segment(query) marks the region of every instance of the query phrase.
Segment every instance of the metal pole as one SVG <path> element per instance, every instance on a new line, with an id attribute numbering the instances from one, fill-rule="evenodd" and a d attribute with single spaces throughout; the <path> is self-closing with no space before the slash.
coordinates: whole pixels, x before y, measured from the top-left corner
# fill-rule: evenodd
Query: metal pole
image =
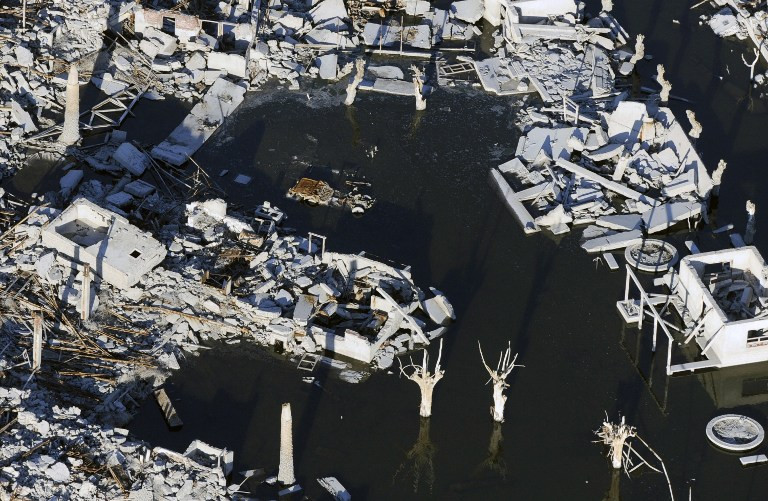
<path id="1" fill-rule="evenodd" d="M 667 360 L 667 364 L 666 371 L 667 375 L 671 375 L 672 371 L 671 370 L 671 358 L 672 344 L 671 340 L 668 340 Z"/>
<path id="2" fill-rule="evenodd" d="M 628 301 L 629 296 L 630 278 L 630 273 L 631 273 L 627 265 L 626 281 L 625 286 L 625 291 L 624 302 Z"/>

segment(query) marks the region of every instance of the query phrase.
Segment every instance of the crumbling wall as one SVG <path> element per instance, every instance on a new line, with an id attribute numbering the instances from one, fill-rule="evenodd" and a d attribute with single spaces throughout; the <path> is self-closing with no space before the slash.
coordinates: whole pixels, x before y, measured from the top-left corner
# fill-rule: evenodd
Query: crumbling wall
<path id="1" fill-rule="evenodd" d="M 373 346 L 368 339 L 354 331 L 346 329 L 342 337 L 331 332 L 324 331 L 320 334 L 313 332 L 313 336 L 318 346 L 337 354 L 368 363 L 372 362 L 374 353 Z"/>
<path id="2" fill-rule="evenodd" d="M 148 26 L 162 31 L 163 25 L 163 18 L 170 18 L 174 20 L 175 26 L 174 35 L 180 39 L 186 41 L 199 35 L 202 28 L 201 20 L 197 17 L 168 10 L 157 10 L 137 8 L 135 12 L 135 29 L 136 33 L 143 33 Z"/>

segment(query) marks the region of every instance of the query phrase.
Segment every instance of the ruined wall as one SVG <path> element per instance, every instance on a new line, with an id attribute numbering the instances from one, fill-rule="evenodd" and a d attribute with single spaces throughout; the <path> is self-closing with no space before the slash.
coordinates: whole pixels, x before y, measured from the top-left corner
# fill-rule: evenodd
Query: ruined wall
<path id="1" fill-rule="evenodd" d="M 163 28 L 163 18 L 170 18 L 174 20 L 175 24 L 175 30 L 174 35 L 180 39 L 186 41 L 199 35 L 202 28 L 202 23 L 197 17 L 168 10 L 156 10 L 137 8 L 135 14 L 135 32 L 142 33 L 148 26 L 160 30 Z"/>

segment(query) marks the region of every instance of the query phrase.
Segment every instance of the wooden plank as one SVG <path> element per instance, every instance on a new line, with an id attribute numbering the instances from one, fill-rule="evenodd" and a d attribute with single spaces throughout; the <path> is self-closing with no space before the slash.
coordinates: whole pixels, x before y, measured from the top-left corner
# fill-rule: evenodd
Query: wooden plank
<path id="1" fill-rule="evenodd" d="M 154 395 L 158 404 L 169 427 L 173 429 L 183 427 L 183 422 L 179 417 L 164 389 L 162 388 L 154 391 Z"/>

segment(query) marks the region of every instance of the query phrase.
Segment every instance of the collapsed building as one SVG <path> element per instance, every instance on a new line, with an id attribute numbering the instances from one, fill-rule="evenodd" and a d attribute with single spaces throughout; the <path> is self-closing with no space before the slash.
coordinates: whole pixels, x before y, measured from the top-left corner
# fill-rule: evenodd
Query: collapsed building
<path id="1" fill-rule="evenodd" d="M 768 62 L 768 47 L 766 47 L 765 40 L 768 35 L 768 11 L 763 2 L 753 1 L 715 0 L 712 4 L 719 7 L 718 11 L 710 16 L 706 15 L 699 16 L 701 20 L 706 22 L 716 35 L 722 37 L 736 37 L 741 40 L 750 39 L 753 45 L 754 61 L 750 64 L 742 57 L 746 65 L 751 67 L 752 73 L 751 77 L 757 85 L 768 81 L 768 74 L 762 73 L 754 74 L 754 66 L 762 55 L 764 62 Z"/>
<path id="2" fill-rule="evenodd" d="M 668 339 L 667 374 L 742 365 L 768 361 L 768 296 L 766 285 L 768 267 L 757 249 L 751 245 L 729 249 L 693 254 L 682 259 L 677 270 L 670 271 L 662 280 L 669 293 L 648 293 L 631 271 L 627 270 L 627 283 L 624 300 L 617 302 L 617 308 L 626 322 L 642 325 L 644 313 L 650 316 L 649 320 L 654 326 L 654 350 L 656 345 L 656 333 L 660 328 Z M 688 360 L 677 364 L 672 363 L 672 347 L 679 344 Z M 673 308 L 676 314 L 677 323 L 671 323 L 662 316 Z"/>
<path id="3" fill-rule="evenodd" d="M 648 235 L 664 231 L 678 223 L 704 214 L 707 201 L 714 185 L 704 165 L 682 127 L 668 108 L 650 107 L 644 103 L 621 101 L 610 111 L 601 112 L 596 120 L 585 119 L 585 127 L 571 126 L 566 123 L 557 123 L 552 127 L 534 126 L 520 138 L 514 158 L 491 170 L 491 177 L 511 211 L 526 233 L 538 232 L 544 226 L 555 234 L 569 232 L 572 226 L 585 225 L 583 248 L 589 252 L 601 252 L 624 248 Z M 581 118 L 574 118 L 571 123 L 578 124 Z"/>

